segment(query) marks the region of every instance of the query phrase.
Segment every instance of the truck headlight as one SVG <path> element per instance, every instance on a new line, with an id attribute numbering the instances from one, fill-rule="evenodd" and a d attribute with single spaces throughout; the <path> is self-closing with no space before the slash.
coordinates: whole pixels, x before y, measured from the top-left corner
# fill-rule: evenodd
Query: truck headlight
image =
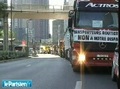
<path id="1" fill-rule="evenodd" d="M 79 56 L 79 60 L 78 58 L 79 62 L 84 62 L 86 58 L 85 59 L 85 54 L 80 54 Z"/>
<path id="2" fill-rule="evenodd" d="M 74 55 L 72 57 L 73 60 L 77 59 L 77 57 L 78 56 Z"/>

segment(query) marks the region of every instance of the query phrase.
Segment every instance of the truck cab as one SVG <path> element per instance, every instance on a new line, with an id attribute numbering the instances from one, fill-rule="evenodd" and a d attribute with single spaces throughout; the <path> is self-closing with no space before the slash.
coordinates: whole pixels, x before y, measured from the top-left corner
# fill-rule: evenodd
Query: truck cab
<path id="1" fill-rule="evenodd" d="M 69 41 L 70 48 L 67 50 L 69 50 L 66 55 L 67 55 L 72 65 L 74 71 L 75 70 L 81 65 L 87 66 L 110 67 L 112 66 L 112 61 L 116 45 L 118 42 L 118 2 L 114 0 L 75 0 L 73 7 L 74 9 L 69 12 L 68 27 L 68 31 L 67 31 L 70 35 L 70 43 Z"/>

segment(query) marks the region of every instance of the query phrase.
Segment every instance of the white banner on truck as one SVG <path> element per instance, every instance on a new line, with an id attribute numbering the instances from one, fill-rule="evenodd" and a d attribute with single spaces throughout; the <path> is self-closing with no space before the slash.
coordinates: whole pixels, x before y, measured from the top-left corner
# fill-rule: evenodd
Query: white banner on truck
<path id="1" fill-rule="evenodd" d="M 118 31 L 104 30 L 91 30 L 79 29 L 75 29 L 73 35 L 73 37 L 74 41 L 78 41 L 89 42 L 107 42 L 114 43 L 118 43 Z"/>

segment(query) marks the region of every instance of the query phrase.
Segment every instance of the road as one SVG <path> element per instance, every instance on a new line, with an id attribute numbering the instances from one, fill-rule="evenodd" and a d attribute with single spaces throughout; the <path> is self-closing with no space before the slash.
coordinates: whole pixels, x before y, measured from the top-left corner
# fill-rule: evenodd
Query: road
<path id="1" fill-rule="evenodd" d="M 61 58 L 58 56 L 47 54 L 42 54 L 37 57 L 27 58 L 29 59 L 13 61 L 4 63 L 0 63 L 0 80 L 1 84 L 0 85 L 0 89 L 3 89 L 2 86 L 2 80 L 32 80 L 32 88 L 27 88 L 28 89 L 117 89 L 116 83 L 113 82 L 110 77 L 110 73 L 101 73 L 97 72 L 91 73 L 84 73 L 81 78 L 81 73 L 79 72 L 73 72 L 73 71 L 69 62 L 63 58 Z M 5 89 L 18 89 L 16 88 L 4 88 Z M 25 88 L 18 88 L 19 89 L 27 89 Z"/>

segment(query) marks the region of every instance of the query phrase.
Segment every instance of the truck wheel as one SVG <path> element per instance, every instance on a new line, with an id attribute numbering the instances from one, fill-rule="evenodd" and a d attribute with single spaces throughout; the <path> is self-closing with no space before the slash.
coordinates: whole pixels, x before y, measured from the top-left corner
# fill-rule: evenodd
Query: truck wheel
<path id="1" fill-rule="evenodd" d="M 73 60 L 71 63 L 73 71 L 76 72 L 80 71 L 79 70 L 79 67 L 73 63 Z"/>
<path id="2" fill-rule="evenodd" d="M 112 81 L 116 81 L 116 77 L 115 74 L 113 74 L 112 79 Z"/>
<path id="3" fill-rule="evenodd" d="M 114 72 L 114 68 L 112 66 L 112 74 L 111 75 L 112 81 L 116 81 L 116 76 Z"/>
<path id="4" fill-rule="evenodd" d="M 75 66 L 72 66 L 74 72 L 78 72 L 79 69 Z"/>
<path id="5" fill-rule="evenodd" d="M 120 89 L 120 82 L 118 77 L 117 79 L 117 85 L 118 89 Z"/>
<path id="6" fill-rule="evenodd" d="M 65 57 L 68 61 L 68 50 L 65 50 Z"/>

